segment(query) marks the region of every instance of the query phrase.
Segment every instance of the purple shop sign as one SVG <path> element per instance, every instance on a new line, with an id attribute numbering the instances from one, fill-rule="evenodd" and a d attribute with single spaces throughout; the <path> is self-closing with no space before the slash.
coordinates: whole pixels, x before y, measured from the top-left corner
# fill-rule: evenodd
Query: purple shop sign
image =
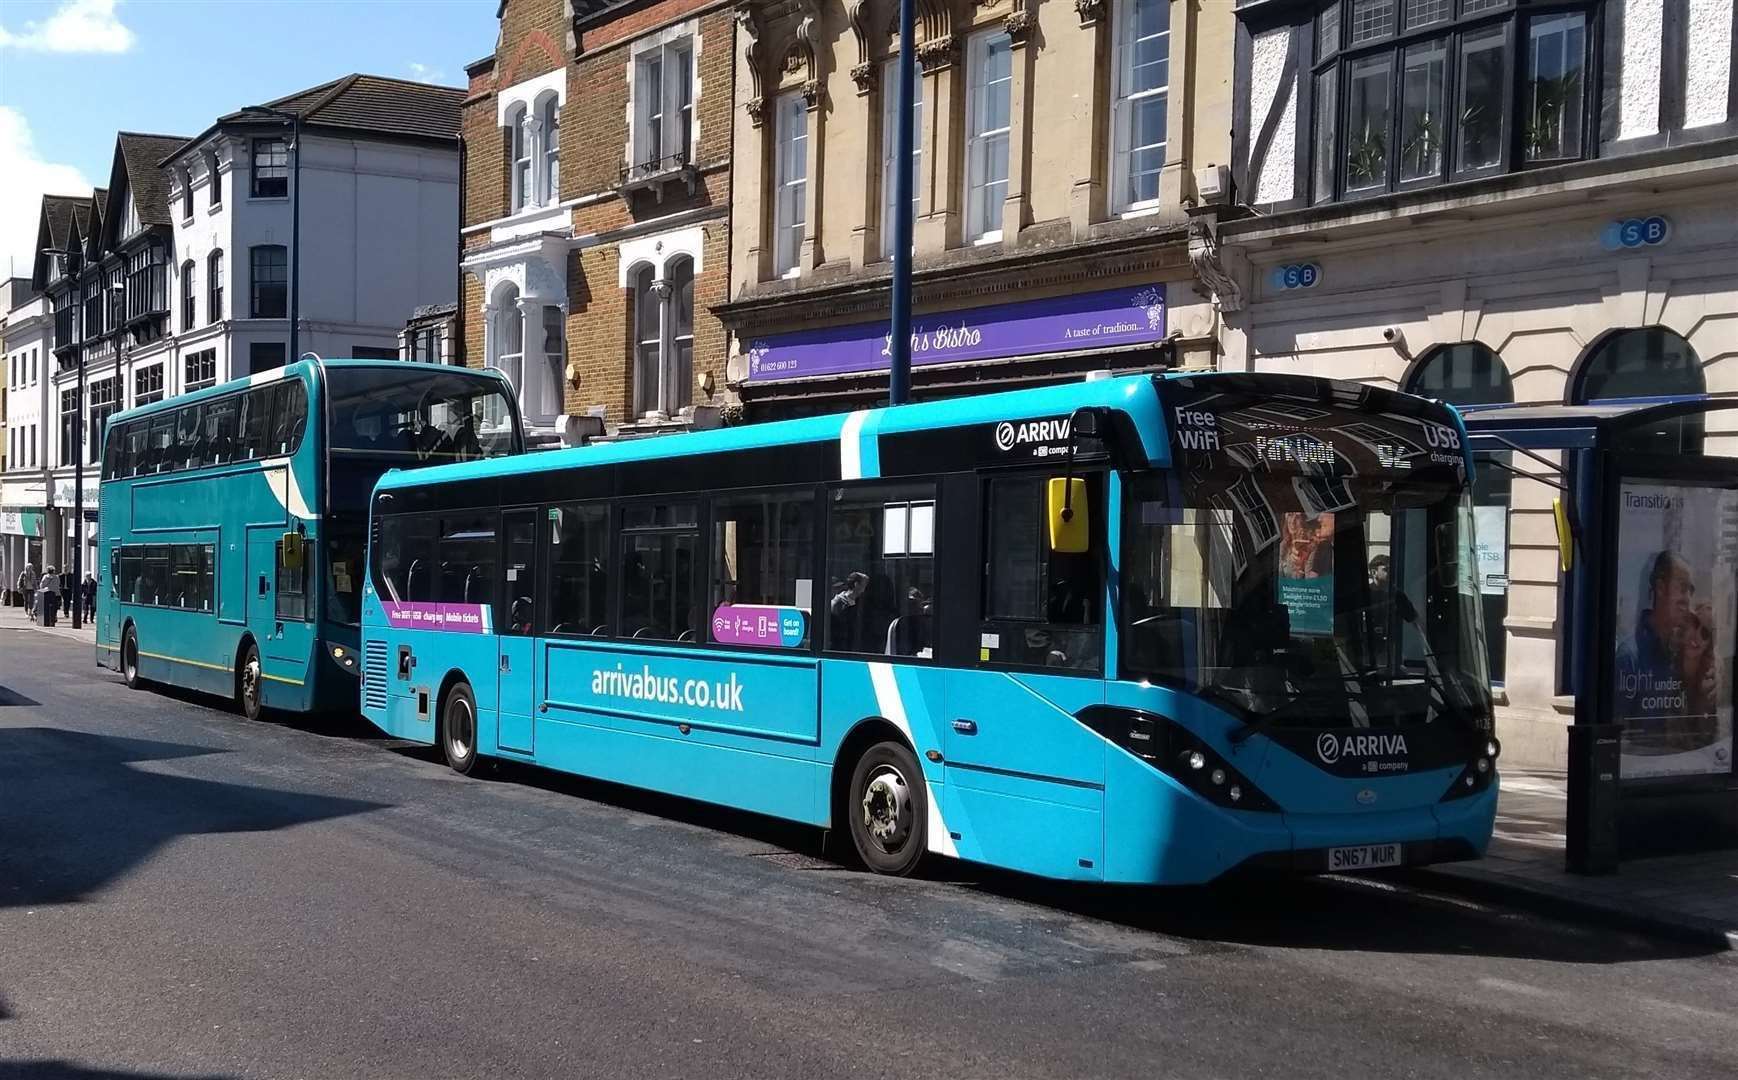
<path id="1" fill-rule="evenodd" d="M 715 609 L 711 621 L 713 640 L 719 643 L 793 648 L 801 645 L 806 632 L 806 615 L 800 608 L 765 605 L 738 605 L 724 604 Z"/>
<path id="2" fill-rule="evenodd" d="M 477 604 L 385 601 L 384 607 L 388 625 L 396 629 L 419 629 L 461 633 L 484 634 L 492 631 L 490 606 Z"/>
<path id="3" fill-rule="evenodd" d="M 992 305 L 913 319 L 912 366 L 1010 358 L 1059 351 L 1095 349 L 1155 343 L 1165 338 L 1167 318 L 1164 286 L 1146 285 Z M 886 370 L 892 341 L 885 321 L 772 335 L 749 342 L 749 380 L 763 381 Z"/>

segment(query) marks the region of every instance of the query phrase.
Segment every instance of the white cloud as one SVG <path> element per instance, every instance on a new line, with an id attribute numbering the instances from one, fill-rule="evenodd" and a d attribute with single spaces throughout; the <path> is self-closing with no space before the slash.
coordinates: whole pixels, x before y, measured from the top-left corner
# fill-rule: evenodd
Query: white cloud
<path id="1" fill-rule="evenodd" d="M 44 161 L 39 157 L 26 119 L 15 109 L 0 105 L 0 160 L 7 163 L 0 171 L 0 271 L 10 265 L 10 273 L 29 276 L 35 254 L 42 194 L 89 195 L 93 185 L 73 166 Z"/>
<path id="2" fill-rule="evenodd" d="M 59 53 L 126 53 L 136 42 L 134 32 L 120 22 L 116 12 L 118 0 L 66 0 L 47 20 L 25 22 L 17 33 L 0 25 L 0 48 L 9 47 L 32 51 Z"/>
<path id="3" fill-rule="evenodd" d="M 408 67 L 410 78 L 414 81 L 431 84 L 439 84 L 444 77 L 444 72 L 437 68 L 417 62 L 409 62 Z"/>

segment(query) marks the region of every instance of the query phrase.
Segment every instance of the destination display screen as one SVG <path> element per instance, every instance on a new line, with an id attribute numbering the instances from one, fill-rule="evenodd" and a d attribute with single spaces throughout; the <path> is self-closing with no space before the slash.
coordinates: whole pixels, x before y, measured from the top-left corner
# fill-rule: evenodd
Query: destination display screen
<path id="1" fill-rule="evenodd" d="M 1340 477 L 1399 477 L 1427 469 L 1447 469 L 1464 480 L 1465 459 L 1459 430 L 1447 408 L 1375 388 L 1282 377 L 1243 377 L 1234 382 L 1210 377 L 1165 380 L 1162 385 L 1174 467 L 1189 472 L 1226 470 Z"/>

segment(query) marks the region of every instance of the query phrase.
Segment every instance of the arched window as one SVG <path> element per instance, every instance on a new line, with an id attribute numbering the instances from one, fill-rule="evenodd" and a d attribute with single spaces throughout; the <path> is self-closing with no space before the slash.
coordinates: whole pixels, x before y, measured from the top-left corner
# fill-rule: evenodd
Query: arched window
<path id="1" fill-rule="evenodd" d="M 1409 392 L 1446 401 L 1456 405 L 1508 404 L 1514 402 L 1514 389 L 1505 365 L 1495 352 L 1477 341 L 1436 346 L 1423 356 L 1408 377 L 1405 389 Z"/>
<path id="2" fill-rule="evenodd" d="M 648 264 L 637 269 L 631 277 L 634 293 L 635 346 L 634 369 L 634 407 L 636 416 L 671 417 L 691 403 L 693 336 L 693 305 L 694 263 L 689 256 L 675 256 L 666 265 L 664 278 L 657 278 L 655 268 Z"/>
<path id="3" fill-rule="evenodd" d="M 195 287 L 194 274 L 195 264 L 191 259 L 182 263 L 181 272 L 182 280 L 181 284 L 182 314 L 181 325 L 184 332 L 195 328 Z"/>
<path id="4" fill-rule="evenodd" d="M 512 167 L 511 180 L 511 205 L 514 212 L 523 209 L 532 202 L 531 193 L 531 174 L 532 154 L 529 111 L 521 105 L 509 118 L 510 130 L 510 147 Z"/>
<path id="5" fill-rule="evenodd" d="M 208 323 L 216 322 L 223 317 L 224 274 L 224 253 L 220 249 L 212 251 L 208 258 Z"/>
<path id="6" fill-rule="evenodd" d="M 559 151 L 559 101 L 555 94 L 549 94 L 540 102 L 539 111 L 543 136 L 542 165 L 542 180 L 543 202 L 547 204 L 560 202 Z"/>
<path id="7" fill-rule="evenodd" d="M 1671 330 L 1662 327 L 1616 330 L 1597 342 L 1585 358 L 1571 384 L 1570 403 L 1582 403 L 1606 399 L 1701 394 L 1706 392 L 1706 383 L 1699 358 L 1688 342 Z"/>
<path id="8" fill-rule="evenodd" d="M 1490 679 L 1501 685 L 1506 678 L 1506 638 L 1504 626 L 1508 610 L 1509 511 L 1511 503 L 1512 474 L 1507 469 L 1509 454 L 1505 452 L 1478 462 L 1472 475 L 1475 529 L 1480 557 L 1479 576 Z M 1407 377 L 1403 390 L 1461 406 L 1508 404 L 1514 402 L 1514 388 L 1501 356 L 1480 342 L 1463 342 L 1436 346 L 1422 356 Z"/>

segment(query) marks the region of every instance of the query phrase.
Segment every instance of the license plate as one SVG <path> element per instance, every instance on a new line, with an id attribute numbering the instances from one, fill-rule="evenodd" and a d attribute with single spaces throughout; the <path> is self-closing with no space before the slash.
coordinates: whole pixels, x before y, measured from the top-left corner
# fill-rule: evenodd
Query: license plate
<path id="1" fill-rule="evenodd" d="M 1328 849 L 1328 870 L 1333 872 L 1398 866 L 1402 865 L 1401 845 L 1397 843 L 1333 848 Z"/>

